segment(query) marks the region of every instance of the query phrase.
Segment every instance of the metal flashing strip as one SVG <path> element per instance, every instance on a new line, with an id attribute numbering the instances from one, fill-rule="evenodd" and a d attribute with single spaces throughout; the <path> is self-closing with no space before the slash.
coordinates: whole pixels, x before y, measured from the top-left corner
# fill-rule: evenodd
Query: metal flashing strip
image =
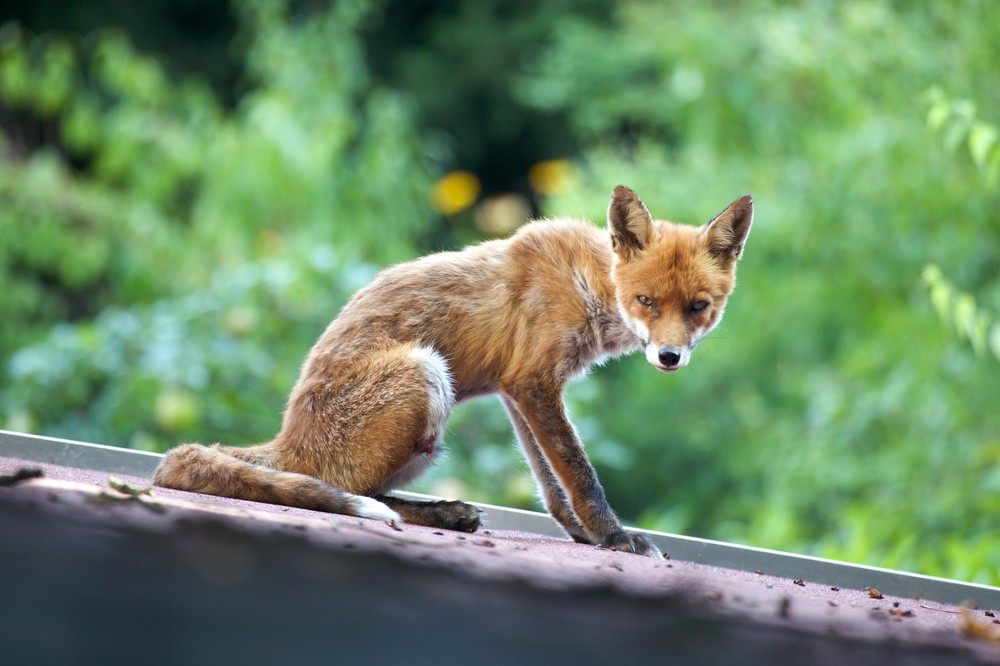
<path id="1" fill-rule="evenodd" d="M 885 594 L 951 604 L 971 604 L 982 609 L 1000 609 L 1000 588 L 990 586 L 776 551 L 645 530 L 636 530 L 649 536 L 658 547 L 673 558 L 704 565 L 807 581 L 812 583 L 851 589 L 876 588 Z M 0 430 L 0 455 L 26 460 L 149 478 L 163 455 L 159 454 Z M 546 514 L 473 502 L 487 512 L 489 529 L 527 532 L 558 537 L 565 536 L 553 519 Z M 441 499 L 414 493 L 397 492 L 398 496 L 422 499 Z"/>
<path id="2" fill-rule="evenodd" d="M 145 477 L 150 477 L 163 454 L 160 454 L 109 446 L 0 430 L 0 455 L 38 462 L 91 470 Z"/>

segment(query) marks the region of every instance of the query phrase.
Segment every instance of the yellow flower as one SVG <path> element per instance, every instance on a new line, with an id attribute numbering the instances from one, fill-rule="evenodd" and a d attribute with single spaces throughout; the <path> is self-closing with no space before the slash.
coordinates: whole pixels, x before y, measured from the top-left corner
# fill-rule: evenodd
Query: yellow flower
<path id="1" fill-rule="evenodd" d="M 430 203 L 435 210 L 444 215 L 450 215 L 458 212 L 472 205 L 477 200 L 481 188 L 479 179 L 472 173 L 465 171 L 454 171 L 445 175 L 434 184 L 430 193 Z"/>
<path id="2" fill-rule="evenodd" d="M 575 176 L 575 170 L 571 162 L 567 160 L 546 160 L 537 163 L 530 168 L 528 176 L 530 184 L 535 191 L 545 196 L 561 194 L 571 189 Z"/>

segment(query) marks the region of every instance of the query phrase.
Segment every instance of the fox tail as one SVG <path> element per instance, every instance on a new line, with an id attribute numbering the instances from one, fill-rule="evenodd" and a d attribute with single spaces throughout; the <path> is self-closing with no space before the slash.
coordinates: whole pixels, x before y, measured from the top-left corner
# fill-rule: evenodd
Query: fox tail
<path id="1" fill-rule="evenodd" d="M 266 457 L 259 447 L 241 448 L 184 444 L 168 452 L 155 471 L 151 481 L 158 486 L 231 498 L 271 503 L 344 515 L 375 519 L 395 524 L 402 522 L 401 517 L 386 505 L 370 497 L 350 493 L 308 475 L 272 469 L 264 464 Z"/>

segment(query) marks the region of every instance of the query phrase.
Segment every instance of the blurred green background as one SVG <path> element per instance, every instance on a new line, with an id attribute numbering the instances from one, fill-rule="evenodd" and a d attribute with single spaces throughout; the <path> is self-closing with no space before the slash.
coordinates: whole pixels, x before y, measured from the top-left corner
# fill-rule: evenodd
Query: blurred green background
<path id="1" fill-rule="evenodd" d="M 579 215 L 600 222 L 615 184 L 635 187 L 656 216 L 700 224 L 744 192 L 755 194 L 756 220 L 726 319 L 680 375 L 663 377 L 637 356 L 612 362 L 572 387 L 567 403 L 614 506 L 626 521 L 644 527 L 995 584 L 1000 583 L 1000 164 L 1000 6 L 992 0 L 921 3 L 881 0 L 704 2 L 548 0 L 539 4 L 492 0 L 198 1 L 18 0 L 0 12 L 0 425 L 12 429 L 158 451 L 183 441 L 248 443 L 270 439 L 306 351 L 349 296 L 385 265 L 511 231 L 528 215 Z M 498 403 L 488 398 L 460 406 L 449 427 L 449 455 L 416 489 L 537 509 L 533 486 Z"/>

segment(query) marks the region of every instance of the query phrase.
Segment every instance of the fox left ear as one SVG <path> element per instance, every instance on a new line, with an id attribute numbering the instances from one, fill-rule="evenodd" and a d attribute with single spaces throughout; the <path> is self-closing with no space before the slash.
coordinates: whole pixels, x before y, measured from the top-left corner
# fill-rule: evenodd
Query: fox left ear
<path id="1" fill-rule="evenodd" d="M 752 195 L 748 194 L 733 202 L 722 212 L 705 225 L 703 234 L 706 239 L 708 249 L 712 254 L 728 263 L 736 261 L 742 254 L 745 243 L 753 221 L 753 206 Z"/>
<path id="2" fill-rule="evenodd" d="M 637 253 L 644 249 L 653 238 L 653 219 L 645 205 L 632 189 L 619 184 L 615 189 L 607 213 L 612 248 L 623 260 L 628 261 Z"/>

